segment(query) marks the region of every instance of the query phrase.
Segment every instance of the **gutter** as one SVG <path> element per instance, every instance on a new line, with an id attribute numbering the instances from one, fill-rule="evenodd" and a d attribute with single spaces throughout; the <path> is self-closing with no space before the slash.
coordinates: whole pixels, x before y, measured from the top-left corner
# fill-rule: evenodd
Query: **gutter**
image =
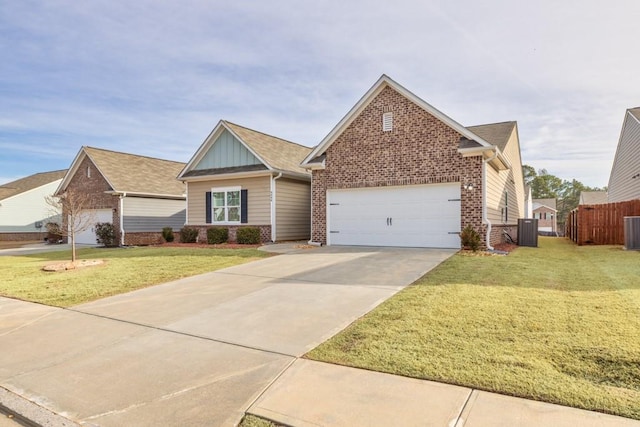
<path id="1" fill-rule="evenodd" d="M 275 181 L 279 179 L 283 176 L 283 172 L 279 172 L 279 174 L 274 178 L 272 174 L 271 185 L 271 238 L 272 242 L 276 242 L 276 186 Z"/>
<path id="2" fill-rule="evenodd" d="M 492 227 L 491 223 L 487 216 L 487 180 L 486 165 L 497 157 L 498 153 L 494 150 L 493 156 L 483 160 L 482 169 L 482 210 L 482 220 L 483 224 L 487 224 L 487 230 L 485 239 L 486 241 L 486 245 L 488 250 L 494 250 L 490 243 L 490 239 Z"/>
<path id="3" fill-rule="evenodd" d="M 121 239 L 120 245 L 124 247 L 125 237 L 125 233 L 123 221 L 124 217 L 123 213 L 124 209 L 124 199 L 127 195 L 127 193 L 125 192 L 119 195 L 119 207 L 120 225 Z"/>

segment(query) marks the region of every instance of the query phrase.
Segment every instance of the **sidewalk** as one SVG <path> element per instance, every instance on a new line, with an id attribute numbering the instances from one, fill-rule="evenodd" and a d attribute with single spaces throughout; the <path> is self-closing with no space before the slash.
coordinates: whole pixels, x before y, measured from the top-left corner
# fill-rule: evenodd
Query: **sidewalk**
<path id="1" fill-rule="evenodd" d="M 485 392 L 462 387 L 340 366 L 302 359 L 298 359 L 277 379 L 246 412 L 278 423 L 299 427 L 336 426 L 417 426 L 452 427 L 534 427 L 541 426 L 568 427 L 640 427 L 640 421 L 568 407 Z"/>

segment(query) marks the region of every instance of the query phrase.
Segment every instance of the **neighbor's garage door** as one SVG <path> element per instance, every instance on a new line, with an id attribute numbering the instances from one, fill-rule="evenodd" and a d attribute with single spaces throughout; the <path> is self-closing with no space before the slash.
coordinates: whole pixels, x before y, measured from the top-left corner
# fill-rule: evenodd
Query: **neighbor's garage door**
<path id="1" fill-rule="evenodd" d="M 328 245 L 388 246 L 410 247 L 460 248 L 459 234 L 461 218 L 460 183 L 442 184 L 339 190 L 329 190 L 327 194 L 328 212 Z"/>
<path id="2" fill-rule="evenodd" d="M 111 223 L 113 222 L 112 211 L 111 209 L 98 209 L 96 210 L 91 210 L 83 211 L 83 215 L 92 216 L 92 224 L 106 222 Z M 75 236 L 77 244 L 87 244 L 96 245 L 97 243 L 94 226 L 92 225 L 84 231 L 77 232 L 76 236 Z"/>

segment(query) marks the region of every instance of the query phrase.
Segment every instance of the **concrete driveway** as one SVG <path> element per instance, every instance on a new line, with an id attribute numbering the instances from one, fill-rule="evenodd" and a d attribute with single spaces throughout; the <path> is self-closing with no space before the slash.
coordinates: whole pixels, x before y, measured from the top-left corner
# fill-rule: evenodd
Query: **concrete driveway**
<path id="1" fill-rule="evenodd" d="M 278 256 L 137 291 L 66 309 L 60 309 L 0 298 L 0 386 L 47 409 L 87 425 L 235 425 L 248 407 L 296 358 L 330 337 L 453 254 L 452 250 L 322 247 Z"/>

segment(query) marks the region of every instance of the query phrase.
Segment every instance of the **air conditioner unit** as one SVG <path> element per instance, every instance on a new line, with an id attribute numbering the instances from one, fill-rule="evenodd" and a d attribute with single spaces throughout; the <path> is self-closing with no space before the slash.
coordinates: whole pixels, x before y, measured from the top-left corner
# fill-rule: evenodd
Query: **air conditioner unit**
<path id="1" fill-rule="evenodd" d="M 624 217 L 624 248 L 627 250 L 640 250 L 640 216 L 633 216 L 629 217 Z"/>

